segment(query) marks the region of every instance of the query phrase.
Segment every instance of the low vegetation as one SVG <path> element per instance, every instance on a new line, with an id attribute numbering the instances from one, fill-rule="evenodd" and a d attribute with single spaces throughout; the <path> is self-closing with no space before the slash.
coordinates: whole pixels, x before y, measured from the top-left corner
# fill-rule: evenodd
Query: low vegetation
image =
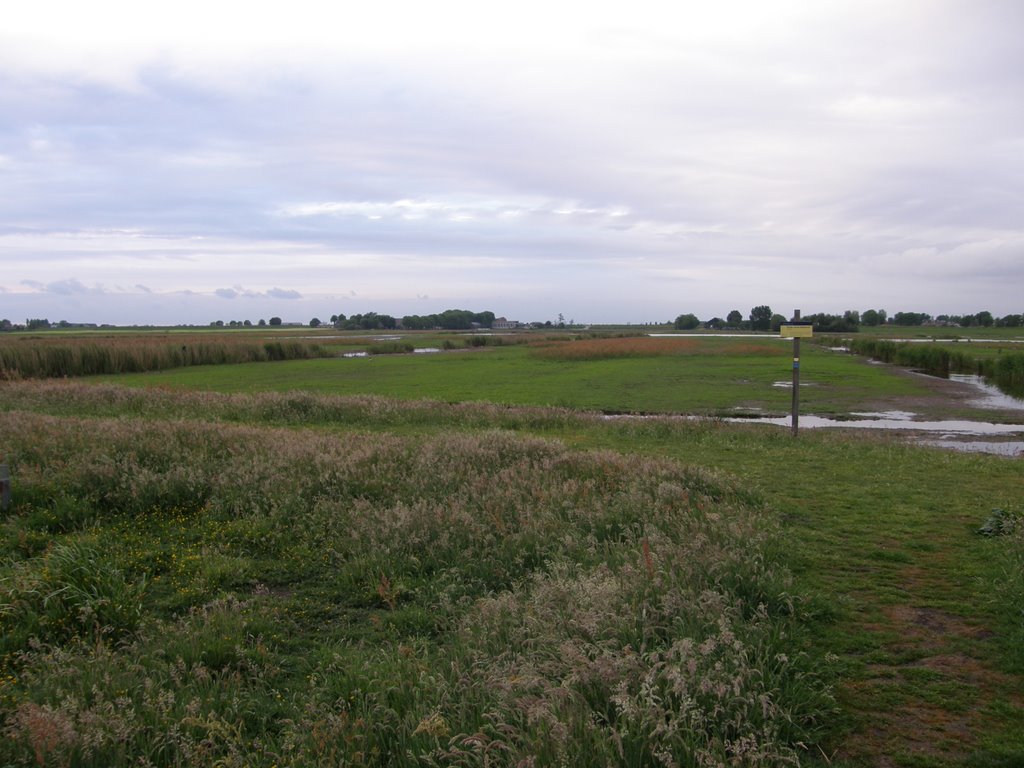
<path id="1" fill-rule="evenodd" d="M 789 351 L 774 340 L 759 340 L 753 336 L 750 340 L 720 339 L 710 336 L 703 338 L 692 338 L 636 336 L 627 337 L 559 338 L 531 343 L 531 356 L 538 359 L 564 362 L 609 360 L 635 358 L 670 357 L 687 356 L 718 357 L 731 356 L 744 359 L 787 356 Z"/>
<path id="2" fill-rule="evenodd" d="M 0 379 L 76 377 L 100 374 L 115 374 L 163 370 L 188 366 L 307 359 L 331 354 L 322 345 L 294 339 L 256 339 L 249 337 L 202 336 L 180 337 L 134 335 L 118 339 L 98 339 L 87 337 L 59 336 L 43 339 L 21 336 L 0 337 Z"/>
<path id="3" fill-rule="evenodd" d="M 858 338 L 850 341 L 850 350 L 855 353 L 871 357 L 880 361 L 916 369 L 937 376 L 948 376 L 953 372 L 977 373 L 977 364 L 975 358 L 963 350 L 953 350 L 941 345 L 930 343 L 903 343 L 873 338 Z"/>
<path id="4" fill-rule="evenodd" d="M 1005 391 L 1024 394 L 1024 352 L 1007 351 L 997 347 L 993 355 L 991 349 L 979 350 L 969 344 L 957 343 L 951 346 L 937 342 L 927 343 L 903 343 L 873 338 L 858 338 L 849 342 L 851 351 L 886 362 L 920 370 L 933 375 L 948 376 L 952 373 L 962 373 L 982 375 L 994 382 Z"/>
<path id="5" fill-rule="evenodd" d="M 918 448 L 891 438 L 809 432 L 794 441 L 785 430 L 671 417 L 610 419 L 582 407 L 713 411 L 789 400 L 773 383 L 787 369 L 788 346 L 768 339 L 575 339 L 557 334 L 536 344 L 448 355 L 387 355 L 375 360 L 312 359 L 267 365 L 197 366 L 158 372 L 82 380 L 23 380 L 0 382 L 0 458 L 12 467 L 14 505 L 0 520 L 0 765 L 215 765 L 634 765 L 1005 766 L 1024 760 L 1024 547 L 1019 460 Z M 806 345 L 807 408 L 842 412 L 902 393 L 921 398 L 920 377 L 893 376 L 890 368 Z M 430 346 L 454 348 L 466 339 L 431 337 Z M 977 356 L 985 365 L 1008 354 L 993 348 Z"/>
<path id="6" fill-rule="evenodd" d="M 572 450 L 557 442 L 492 431 L 416 437 L 348 432 L 343 434 L 187 420 L 55 416 L 17 409 L 0 414 L 18 502 L 4 522 L 0 605 L 4 730 L 0 758 L 5 764 L 162 765 L 490 764 L 648 765 L 667 760 L 695 765 L 791 765 L 813 742 L 832 710 L 822 661 L 807 654 L 806 606 L 778 558 L 779 523 L 758 496 L 715 474 L 652 458 Z M 250 401 L 256 410 L 274 410 L 262 397 Z"/>

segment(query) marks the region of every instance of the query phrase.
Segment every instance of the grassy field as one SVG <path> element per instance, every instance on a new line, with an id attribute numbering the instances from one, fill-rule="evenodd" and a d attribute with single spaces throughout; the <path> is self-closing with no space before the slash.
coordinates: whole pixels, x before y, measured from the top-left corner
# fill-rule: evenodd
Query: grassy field
<path id="1" fill-rule="evenodd" d="M 554 344 L 435 355 L 205 367 L 114 379 L 132 383 L 12 382 L 2 385 L 2 450 L 14 470 L 16 507 L 3 520 L 1 703 L 5 736 L 0 761 L 14 765 L 392 765 L 937 765 L 1010 766 L 1024 763 L 1024 534 L 984 537 L 975 533 L 996 508 L 1020 515 L 1024 481 L 1018 460 L 917 448 L 882 437 L 805 432 L 795 441 L 783 429 L 672 419 L 615 422 L 569 409 L 451 401 L 558 404 L 618 411 L 785 409 L 789 393 L 770 386 L 789 374 L 788 344 L 721 339 L 645 348 L 639 357 L 627 342 L 589 342 L 589 350 Z M 925 397 L 916 380 L 823 349 L 806 350 L 807 401 L 838 413 L 899 397 Z"/>
<path id="2" fill-rule="evenodd" d="M 449 402 L 491 402 L 513 405 L 559 406 L 613 413 L 680 413 L 733 415 L 737 413 L 787 414 L 792 394 L 785 386 L 791 379 L 791 344 L 771 338 L 743 339 L 657 339 L 674 347 L 635 355 L 618 350 L 600 355 L 586 349 L 578 356 L 574 348 L 591 342 L 554 342 L 423 355 L 395 355 L 350 359 L 326 359 L 275 363 L 271 365 L 205 366 L 117 377 L 116 382 L 131 386 L 166 387 L 226 392 L 303 391 L 339 394 L 374 394 L 405 399 L 434 399 Z M 916 398 L 926 412 L 931 391 L 930 382 L 901 376 L 857 358 L 813 345 L 803 344 L 801 406 L 807 413 L 834 414 L 885 409 L 898 398 Z M 637 339 L 612 340 L 635 346 Z"/>

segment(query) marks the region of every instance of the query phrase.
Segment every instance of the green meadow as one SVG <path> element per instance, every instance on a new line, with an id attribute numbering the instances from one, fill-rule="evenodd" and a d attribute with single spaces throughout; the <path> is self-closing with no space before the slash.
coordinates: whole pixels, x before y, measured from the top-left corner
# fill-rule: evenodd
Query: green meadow
<path id="1" fill-rule="evenodd" d="M 783 415 L 790 410 L 792 373 L 792 344 L 775 339 L 752 337 L 748 339 L 662 339 L 666 347 L 657 354 L 633 356 L 628 351 L 636 339 L 598 340 L 613 348 L 584 359 L 568 355 L 573 346 L 582 342 L 552 341 L 545 346 L 524 344 L 415 355 L 376 355 L 364 358 L 335 358 L 284 362 L 267 365 L 200 366 L 105 379 L 131 386 L 184 388 L 223 392 L 302 391 L 338 394 L 372 394 L 403 399 L 432 399 L 447 402 L 490 402 L 511 405 L 557 406 L 610 413 L 670 413 L 726 415 L 761 412 Z M 824 415 L 883 409 L 893 398 L 928 396 L 928 383 L 897 375 L 852 356 L 836 353 L 816 345 L 803 344 L 801 400 L 805 411 Z"/>
<path id="2" fill-rule="evenodd" d="M 599 413 L 786 413 L 791 344 L 768 339 L 535 339 L 525 343 L 437 353 L 188 366 L 151 373 L 0 383 L 0 450 L 12 469 L 14 506 L 2 517 L 0 581 L 0 763 L 7 765 L 237 765 L 1010 766 L 1024 764 L 1024 598 L 1024 477 L 1019 460 L 922 448 L 892 436 L 806 431 L 678 418 L 608 419 Z M 979 413 L 923 378 L 804 343 L 802 410 L 836 415 L 910 404 L 927 415 Z"/>

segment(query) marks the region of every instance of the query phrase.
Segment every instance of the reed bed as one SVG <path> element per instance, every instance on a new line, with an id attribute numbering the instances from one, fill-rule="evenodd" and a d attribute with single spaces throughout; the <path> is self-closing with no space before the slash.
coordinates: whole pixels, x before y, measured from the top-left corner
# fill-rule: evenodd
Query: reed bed
<path id="1" fill-rule="evenodd" d="M 366 350 L 370 355 L 401 354 L 413 353 L 416 347 L 412 342 L 393 341 L 387 342 L 379 342 L 368 346 Z"/>
<path id="2" fill-rule="evenodd" d="M 104 338 L 100 340 L 77 338 L 40 339 L 33 337 L 16 337 L 0 340 L 0 380 L 74 377 L 101 374 L 133 373 L 168 369 L 186 366 L 286 360 L 330 356 L 331 352 L 322 345 L 289 338 L 266 340 L 187 337 L 170 340 L 166 337 L 151 338 L 138 335 L 128 338 Z"/>
<path id="3" fill-rule="evenodd" d="M 900 343 L 876 339 L 862 338 L 849 341 L 851 352 L 875 358 L 881 361 L 916 369 L 932 375 L 947 377 L 952 373 L 963 373 L 983 376 L 994 382 L 1004 391 L 1019 396 L 1024 396 L 1024 353 L 999 350 L 995 356 L 978 357 L 968 350 L 954 349 L 934 343 Z"/>
<path id="4" fill-rule="evenodd" d="M 202 404 L 183 394 L 21 383 L 8 386 L 0 432 L 15 481 L 15 507 L 3 521 L 0 585 L 0 699 L 2 764 L 104 766 L 530 765 L 635 766 L 797 765 L 831 711 L 826 664 L 803 653 L 805 607 L 778 558 L 781 546 L 778 524 L 756 495 L 713 473 L 649 458 L 570 450 L 560 443 L 494 429 L 424 437 L 227 424 L 179 418 Z M 203 401 L 221 414 L 307 415 L 383 408 L 378 400 L 336 404 L 304 396 L 210 397 Z M 117 418 L 35 414 L 27 406 L 57 400 L 61 391 L 97 409 L 125 406 Z M 526 419 L 562 418 L 541 410 Z"/>
<path id="5" fill-rule="evenodd" d="M 1024 353 L 1009 353 L 1001 352 L 998 356 L 979 362 L 980 371 L 988 378 L 994 381 L 1005 391 L 1019 397 L 1024 397 Z"/>
<path id="6" fill-rule="evenodd" d="M 858 338 L 850 341 L 849 347 L 852 352 L 885 362 L 919 370 L 932 375 L 948 377 L 953 372 L 978 373 L 975 357 L 961 350 L 951 350 L 945 347 L 929 343 L 901 343 L 871 338 Z"/>

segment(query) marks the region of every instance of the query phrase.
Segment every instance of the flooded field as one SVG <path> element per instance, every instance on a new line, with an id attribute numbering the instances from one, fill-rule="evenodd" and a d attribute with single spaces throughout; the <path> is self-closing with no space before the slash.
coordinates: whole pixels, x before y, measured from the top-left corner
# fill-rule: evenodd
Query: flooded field
<path id="1" fill-rule="evenodd" d="M 910 411 L 893 410 L 876 412 L 852 412 L 849 418 L 800 415 L 799 427 L 809 429 L 834 428 L 876 430 L 897 430 L 905 433 L 920 444 L 968 452 L 981 452 L 1009 456 L 1024 456 L 1024 424 L 1001 423 L 972 419 L 918 419 L 918 414 Z M 976 395 L 967 399 L 971 406 L 982 409 L 1019 412 L 1024 420 L 1024 401 L 1004 393 L 977 375 L 952 374 L 948 380 L 974 388 Z M 757 416 L 728 417 L 725 421 L 749 423 L 754 422 L 791 427 L 791 417 Z M 792 387 L 791 382 L 774 382 L 775 387 Z"/>

